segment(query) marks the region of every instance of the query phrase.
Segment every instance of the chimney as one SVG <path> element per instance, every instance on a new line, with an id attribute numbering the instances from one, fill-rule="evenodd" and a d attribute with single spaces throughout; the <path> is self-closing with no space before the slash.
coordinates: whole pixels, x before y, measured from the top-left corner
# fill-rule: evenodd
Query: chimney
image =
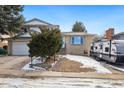
<path id="1" fill-rule="evenodd" d="M 110 29 L 106 30 L 105 38 L 108 40 L 111 40 L 113 35 L 114 35 L 114 28 L 108 28 Z"/>

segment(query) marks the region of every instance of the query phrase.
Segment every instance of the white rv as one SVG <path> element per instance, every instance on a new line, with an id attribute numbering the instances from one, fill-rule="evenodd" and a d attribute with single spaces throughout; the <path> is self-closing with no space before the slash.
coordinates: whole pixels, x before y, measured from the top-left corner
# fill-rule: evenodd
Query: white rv
<path id="1" fill-rule="evenodd" d="M 124 61 L 124 40 L 109 40 L 111 41 L 104 40 L 100 40 L 102 41 L 93 42 L 91 46 L 90 55 L 96 58 L 97 59 L 101 59 L 105 60 L 109 62 L 118 63 L 120 64 L 121 62 L 123 65 Z"/>

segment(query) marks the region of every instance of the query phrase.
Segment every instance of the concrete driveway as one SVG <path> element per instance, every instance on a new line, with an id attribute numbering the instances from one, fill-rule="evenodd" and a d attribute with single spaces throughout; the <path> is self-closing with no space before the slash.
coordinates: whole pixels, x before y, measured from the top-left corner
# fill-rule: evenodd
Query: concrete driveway
<path id="1" fill-rule="evenodd" d="M 29 62 L 30 58 L 27 56 L 3 56 L 1 57 L 0 58 L 0 69 L 16 69 L 14 70 L 18 69 L 21 69 L 25 64 Z"/>

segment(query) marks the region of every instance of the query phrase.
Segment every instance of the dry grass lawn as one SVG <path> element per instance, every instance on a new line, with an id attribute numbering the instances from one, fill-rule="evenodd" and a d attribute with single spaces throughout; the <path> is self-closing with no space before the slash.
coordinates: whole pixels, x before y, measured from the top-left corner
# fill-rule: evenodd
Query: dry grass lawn
<path id="1" fill-rule="evenodd" d="M 61 60 L 57 62 L 54 67 L 49 70 L 61 72 L 94 72 L 95 70 L 96 69 L 88 68 L 81 68 L 79 67 L 84 65 L 78 62 L 72 61 L 65 58 L 61 58 L 63 59 L 59 59 Z"/>

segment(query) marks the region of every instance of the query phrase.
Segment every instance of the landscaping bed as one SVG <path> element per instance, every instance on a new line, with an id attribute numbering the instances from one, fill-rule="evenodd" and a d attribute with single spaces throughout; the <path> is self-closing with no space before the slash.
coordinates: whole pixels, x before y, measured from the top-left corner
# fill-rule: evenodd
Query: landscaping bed
<path id="1" fill-rule="evenodd" d="M 30 64 L 28 64 L 24 67 L 22 69 L 26 70 L 41 71 L 48 71 L 63 72 L 90 72 L 101 73 L 105 74 L 107 73 L 111 74 L 112 72 L 103 66 L 97 61 L 89 57 L 82 56 L 72 55 L 59 55 L 61 56 L 56 56 L 56 58 L 54 62 L 54 58 L 47 59 L 47 60 L 42 62 L 40 58 L 40 57 L 34 59 L 32 63 L 33 65 L 32 69 L 31 67 L 30 69 Z"/>
<path id="2" fill-rule="evenodd" d="M 82 66 L 84 65 L 79 62 L 73 61 L 63 57 L 63 58 L 56 57 L 59 58 L 54 61 L 54 59 L 53 58 L 49 59 L 45 62 L 41 62 L 41 59 L 39 58 L 34 59 L 32 63 L 33 67 L 31 68 L 28 66 L 31 64 L 29 64 L 25 67 L 24 68 L 24 69 L 29 70 L 34 70 L 34 71 L 38 70 L 39 72 L 39 70 L 44 71 L 49 71 L 64 72 L 95 72 L 96 70 L 92 68 L 88 67 L 84 67 Z"/>

